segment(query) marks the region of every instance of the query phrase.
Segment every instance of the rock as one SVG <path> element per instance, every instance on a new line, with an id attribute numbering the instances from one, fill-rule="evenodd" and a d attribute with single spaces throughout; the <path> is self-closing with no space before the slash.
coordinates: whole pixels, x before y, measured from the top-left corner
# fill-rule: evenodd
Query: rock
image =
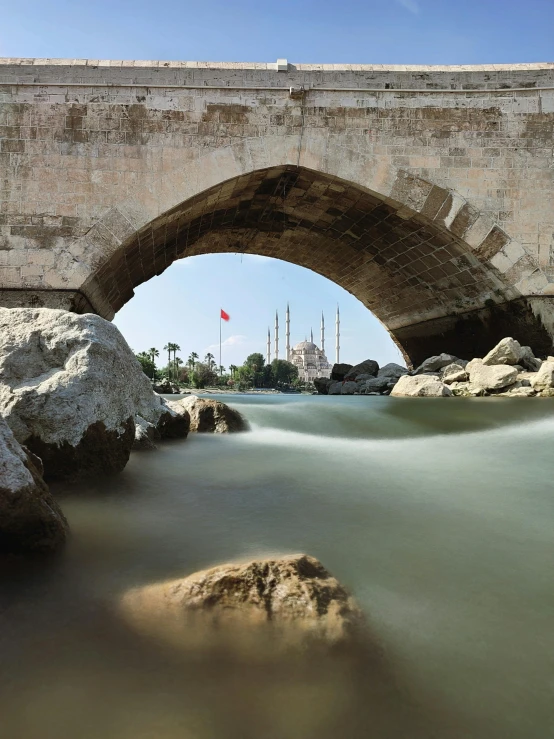
<path id="1" fill-rule="evenodd" d="M 372 375 L 365 373 L 363 373 L 356 376 L 355 381 L 358 384 L 362 383 L 370 379 L 374 379 Z"/>
<path id="2" fill-rule="evenodd" d="M 340 395 L 342 392 L 342 381 L 337 381 L 339 382 L 332 382 L 328 389 L 328 394 L 331 395 Z"/>
<path id="3" fill-rule="evenodd" d="M 488 391 L 478 387 L 474 387 L 468 382 L 454 382 L 449 385 L 453 395 L 459 397 L 478 397 L 488 395 Z"/>
<path id="4" fill-rule="evenodd" d="M 447 397 L 452 395 L 451 389 L 437 378 L 423 375 L 413 376 L 405 375 L 400 377 L 391 392 L 391 396 L 399 397 L 403 396 L 412 397 Z"/>
<path id="5" fill-rule="evenodd" d="M 444 367 L 457 361 L 457 358 L 449 354 L 443 353 L 439 355 L 430 357 L 427 359 L 413 371 L 412 375 L 418 375 L 430 372 L 436 372 L 440 370 Z"/>
<path id="6" fill-rule="evenodd" d="M 518 373 L 515 368 L 505 365 L 494 365 L 476 364 L 471 366 L 469 373 L 470 382 L 473 387 L 488 390 L 500 389 L 508 386 L 514 383 L 517 379 Z"/>
<path id="7" fill-rule="evenodd" d="M 554 397 L 554 388 L 546 388 L 537 393 L 542 397 Z"/>
<path id="8" fill-rule="evenodd" d="M 388 363 L 388 364 L 380 368 L 377 374 L 377 378 L 388 378 L 395 381 L 399 379 L 402 376 L 408 373 L 407 368 L 399 365 L 395 363 Z"/>
<path id="9" fill-rule="evenodd" d="M 461 364 L 453 363 L 443 368 L 441 374 L 441 378 L 443 382 L 450 384 L 453 382 L 463 382 L 468 380 L 468 374 L 465 368 Z"/>
<path id="10" fill-rule="evenodd" d="M 519 364 L 523 365 L 523 368 L 531 372 L 535 372 L 539 370 L 542 364 L 542 361 L 534 356 L 532 349 L 528 346 L 522 346 L 520 349 Z"/>
<path id="11" fill-rule="evenodd" d="M 344 378 L 346 380 L 355 380 L 359 375 L 363 374 L 367 374 L 371 376 L 376 376 L 379 370 L 379 366 L 377 362 L 373 360 L 368 359 L 356 365 L 349 370 L 346 374 Z"/>
<path id="12" fill-rule="evenodd" d="M 39 459 L 18 443 L 6 421 L 0 416 L 0 553 L 17 553 L 39 551 L 53 551 L 61 547 L 65 542 L 68 529 L 67 522 L 59 506 L 52 496 L 42 477 L 42 465 Z"/>
<path id="13" fill-rule="evenodd" d="M 351 395 L 358 391 L 359 387 L 355 381 L 346 381 L 342 383 L 341 392 L 342 395 Z"/>
<path id="14" fill-rule="evenodd" d="M 190 431 L 202 433 L 206 432 L 221 433 L 245 431 L 249 429 L 248 424 L 241 414 L 222 402 L 212 399 L 202 398 L 192 395 L 176 401 L 168 401 L 169 408 L 181 414 L 184 410 L 189 414 L 190 422 Z"/>
<path id="15" fill-rule="evenodd" d="M 329 378 L 314 378 L 314 385 L 318 393 L 323 395 L 327 395 L 329 388 L 333 381 Z"/>
<path id="16" fill-rule="evenodd" d="M 79 315 L 65 311 L 45 308 L 33 309 L 0 309 L 0 408 L 18 441 L 25 444 L 44 461 L 45 479 L 100 475 L 119 472 L 127 463 L 135 435 L 135 414 L 156 425 L 163 418 L 173 417 L 162 399 L 153 392 L 149 380 L 119 331 L 112 323 L 92 314 Z"/>
<path id="17" fill-rule="evenodd" d="M 241 564 L 226 564 L 193 574 L 183 579 L 133 589 L 124 595 L 120 604 L 121 613 L 135 628 L 155 634 L 183 646 L 207 642 L 212 645 L 220 640 L 235 645 L 238 641 L 256 638 L 271 644 L 276 636 L 280 643 L 304 645 L 311 643 L 334 645 L 352 642 L 366 628 L 363 614 L 351 596 L 317 559 L 300 553 L 276 559 L 263 559 Z"/>
<path id="18" fill-rule="evenodd" d="M 153 391 L 159 394 L 176 394 L 180 392 L 179 388 L 172 383 L 165 377 L 162 381 L 157 384 L 154 384 Z"/>
<path id="19" fill-rule="evenodd" d="M 371 378 L 361 384 L 360 390 L 363 394 L 376 393 L 380 394 L 395 384 L 395 381 L 389 377 L 385 376 L 379 377 Z"/>
<path id="20" fill-rule="evenodd" d="M 331 373 L 331 379 L 335 381 L 343 381 L 348 373 L 353 367 L 352 365 L 343 363 L 341 364 L 334 364 Z"/>
<path id="21" fill-rule="evenodd" d="M 157 440 L 161 438 L 159 431 L 155 425 L 147 421 L 137 414 L 135 417 L 135 438 L 132 449 L 136 451 L 152 450 L 157 448 L 155 442 Z"/>
<path id="22" fill-rule="evenodd" d="M 520 387 L 509 388 L 505 391 L 499 393 L 500 396 L 507 397 L 532 397 L 536 395 L 536 391 L 532 387 L 528 386 L 518 386 Z"/>
<path id="23" fill-rule="evenodd" d="M 472 369 L 483 364 L 483 362 L 482 358 L 474 358 L 467 363 L 465 367 L 466 373 L 470 374 Z"/>
<path id="24" fill-rule="evenodd" d="M 546 361 L 542 363 L 541 367 L 535 375 L 535 376 L 530 379 L 530 384 L 535 390 L 540 391 L 554 387 L 554 361 Z"/>
<path id="25" fill-rule="evenodd" d="M 519 362 L 521 351 L 521 346 L 519 342 L 510 337 L 506 337 L 499 342 L 483 359 L 483 364 L 488 366 L 497 365 L 515 365 Z"/>

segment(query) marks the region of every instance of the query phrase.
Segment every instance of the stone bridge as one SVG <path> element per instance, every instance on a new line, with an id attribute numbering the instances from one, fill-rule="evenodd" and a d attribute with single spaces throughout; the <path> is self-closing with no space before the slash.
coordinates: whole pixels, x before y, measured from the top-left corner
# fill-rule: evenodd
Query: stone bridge
<path id="1" fill-rule="evenodd" d="M 542 355 L 551 351 L 554 322 L 554 64 L 435 67 L 348 65 L 295 65 L 286 63 L 224 64 L 177 62 L 34 59 L 0 59 L 0 306 L 56 306 L 80 312 L 93 311 L 109 319 L 132 297 L 134 288 L 185 256 L 217 252 L 246 252 L 276 257 L 315 270 L 352 293 L 380 319 L 411 362 L 442 350 L 464 357 L 483 355 L 500 337 L 510 334 Z"/>

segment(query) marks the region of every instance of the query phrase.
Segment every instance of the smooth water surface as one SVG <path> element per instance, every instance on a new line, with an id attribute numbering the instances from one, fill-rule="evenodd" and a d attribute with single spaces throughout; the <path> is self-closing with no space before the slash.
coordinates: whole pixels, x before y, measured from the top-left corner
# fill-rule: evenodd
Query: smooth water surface
<path id="1" fill-rule="evenodd" d="M 188 440 L 163 443 L 156 452 L 135 453 L 120 477 L 54 489 L 71 524 L 72 538 L 63 556 L 49 562 L 6 561 L 0 570 L 0 737 L 8 739 L 147 739 L 361 739 L 367 737 L 461 739 L 545 739 L 554 735 L 554 496 L 553 492 L 554 402 L 549 399 L 414 399 L 264 395 L 234 395 L 222 398 L 245 414 L 253 431 L 235 435 L 191 435 Z M 313 554 L 353 592 L 366 613 L 374 639 L 384 648 L 382 661 L 329 659 L 318 662 L 299 659 L 267 664 L 199 653 L 185 653 L 133 632 L 114 607 L 123 593 L 132 586 L 183 576 L 216 563 L 290 551 Z"/>

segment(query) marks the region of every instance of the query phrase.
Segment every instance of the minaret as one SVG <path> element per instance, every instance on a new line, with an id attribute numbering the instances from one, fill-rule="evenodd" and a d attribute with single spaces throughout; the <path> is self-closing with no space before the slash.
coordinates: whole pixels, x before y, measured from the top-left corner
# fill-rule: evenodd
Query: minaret
<path id="1" fill-rule="evenodd" d="M 276 310 L 275 323 L 275 359 L 279 359 L 279 336 L 278 334 L 279 330 L 278 317 L 278 313 Z"/>
<path id="2" fill-rule="evenodd" d="M 335 361 L 338 365 L 339 362 L 340 346 L 340 316 L 339 307 L 337 303 L 336 322 L 336 341 L 335 348 L 336 356 Z"/>
<path id="3" fill-rule="evenodd" d="M 324 316 L 322 311 L 321 320 L 321 349 L 323 356 L 325 353 L 325 335 Z"/>
<path id="4" fill-rule="evenodd" d="M 267 365 L 271 364 L 271 346 L 270 329 L 268 325 L 267 344 Z"/>
<path id="5" fill-rule="evenodd" d="M 286 320 L 286 360 L 290 362 L 290 316 L 289 305 L 287 301 Z"/>
<path id="6" fill-rule="evenodd" d="M 313 329 L 311 329 L 311 336 L 310 340 L 312 344 L 313 342 Z"/>

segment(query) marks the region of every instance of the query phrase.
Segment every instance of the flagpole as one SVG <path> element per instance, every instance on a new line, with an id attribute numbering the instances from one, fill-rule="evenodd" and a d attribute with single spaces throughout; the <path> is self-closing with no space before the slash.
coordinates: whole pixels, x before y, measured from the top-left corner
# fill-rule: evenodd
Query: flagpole
<path id="1" fill-rule="evenodd" d="M 220 310 L 220 328 L 219 345 L 220 343 L 219 350 L 220 348 L 219 355 L 219 360 L 220 358 L 219 367 L 220 376 L 221 378 L 221 374 L 222 370 L 221 371 L 222 363 L 222 321 L 221 308 Z"/>

